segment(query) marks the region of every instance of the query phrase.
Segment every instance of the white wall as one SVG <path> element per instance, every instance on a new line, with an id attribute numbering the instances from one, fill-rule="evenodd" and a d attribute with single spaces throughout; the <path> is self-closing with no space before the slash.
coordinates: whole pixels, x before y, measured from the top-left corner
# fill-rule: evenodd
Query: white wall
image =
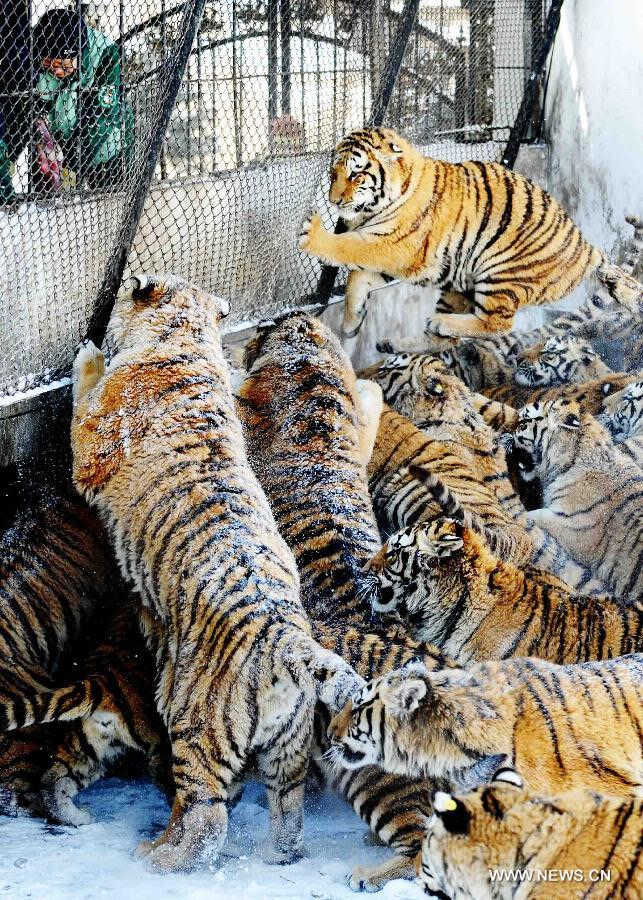
<path id="1" fill-rule="evenodd" d="M 589 240 L 610 254 L 617 252 L 624 238 L 631 236 L 631 228 L 624 223 L 624 214 L 633 213 L 643 217 L 643 6 L 640 0 L 565 0 L 554 47 L 545 114 L 545 122 L 550 149 L 549 189 L 563 204 Z"/>

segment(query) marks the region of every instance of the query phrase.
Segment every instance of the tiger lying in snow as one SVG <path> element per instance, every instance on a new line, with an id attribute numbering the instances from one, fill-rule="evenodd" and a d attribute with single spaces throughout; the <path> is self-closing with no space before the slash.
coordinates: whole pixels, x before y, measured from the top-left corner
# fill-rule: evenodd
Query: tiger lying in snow
<path id="1" fill-rule="evenodd" d="M 606 661 L 560 666 L 536 659 L 524 658 L 477 663 L 466 669 L 447 669 L 431 672 L 421 663 L 412 663 L 369 683 L 357 691 L 330 723 L 329 730 L 334 763 L 341 768 L 357 768 L 375 764 L 390 772 L 415 776 L 445 777 L 483 760 L 494 760 L 499 765 L 511 765 L 521 773 L 529 790 L 550 796 L 580 787 L 624 797 L 640 797 L 643 791 L 643 701 L 640 690 L 643 677 L 643 654 L 635 654 Z"/>
<path id="2" fill-rule="evenodd" d="M 523 789 L 521 776 L 514 769 L 500 769 L 490 785 L 463 795 L 436 794 L 434 804 L 435 814 L 428 823 L 423 848 L 420 878 L 429 897 L 465 900 L 504 900 L 509 896 L 527 900 L 578 900 L 589 897 L 599 900 L 640 898 L 643 881 L 643 800 L 621 800 L 587 791 L 577 790 L 547 798 L 531 794 Z M 490 872 L 503 870 L 534 875 L 512 882 L 491 879 Z M 570 878 L 558 882 L 538 880 L 538 874 L 548 872 L 569 873 Z M 609 874 L 605 880 L 601 876 L 601 871 Z"/>

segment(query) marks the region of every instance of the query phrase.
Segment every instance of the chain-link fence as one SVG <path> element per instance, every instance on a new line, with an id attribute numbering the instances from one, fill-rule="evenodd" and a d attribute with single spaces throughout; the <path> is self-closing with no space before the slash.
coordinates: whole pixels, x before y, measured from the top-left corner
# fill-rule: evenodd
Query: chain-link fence
<path id="1" fill-rule="evenodd" d="M 384 119 L 441 159 L 500 159 L 541 46 L 546 9 L 544 0 L 282 0 L 186 0 L 110 0 L 64 5 L 48 0 L 12 0 L 0 26 L 0 396 L 9 400 L 64 374 L 100 300 L 108 301 L 123 270 L 174 271 L 232 300 L 231 328 L 316 297 L 320 265 L 296 252 L 296 227 L 312 205 L 319 205 L 332 222 L 325 198 L 329 151 L 343 133 L 368 121 L 385 80 L 392 91 Z M 409 15 L 413 25 L 397 67 L 390 63 Z M 159 149 L 167 113 L 170 125 Z"/>

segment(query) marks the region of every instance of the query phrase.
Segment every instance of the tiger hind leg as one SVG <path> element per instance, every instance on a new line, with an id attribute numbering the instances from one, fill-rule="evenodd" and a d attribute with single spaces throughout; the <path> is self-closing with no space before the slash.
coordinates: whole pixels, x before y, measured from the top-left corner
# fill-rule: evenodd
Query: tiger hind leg
<path id="1" fill-rule="evenodd" d="M 190 802 L 177 793 L 168 825 L 162 834 L 153 841 L 142 842 L 137 849 L 138 856 L 147 858 L 154 868 L 163 871 L 183 871 L 190 870 L 200 863 L 215 862 L 226 840 L 228 823 L 228 815 L 224 799 L 215 798 L 205 801 Z"/>
<path id="2" fill-rule="evenodd" d="M 342 337 L 349 338 L 356 336 L 362 325 L 367 313 L 366 301 L 372 289 L 386 285 L 386 280 L 377 273 L 361 270 L 354 270 L 349 273 L 345 290 L 344 313 L 342 325 Z"/>

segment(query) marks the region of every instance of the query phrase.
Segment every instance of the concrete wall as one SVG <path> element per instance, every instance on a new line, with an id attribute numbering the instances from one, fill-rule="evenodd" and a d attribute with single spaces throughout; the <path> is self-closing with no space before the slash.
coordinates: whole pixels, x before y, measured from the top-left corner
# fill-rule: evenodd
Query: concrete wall
<path id="1" fill-rule="evenodd" d="M 611 255 L 617 253 L 624 238 L 631 236 L 631 228 L 624 223 L 625 213 L 643 214 L 643 8 L 640 0 L 565 0 L 554 46 L 545 113 L 545 122 L 550 150 L 548 189 L 561 201 L 588 239 Z"/>

